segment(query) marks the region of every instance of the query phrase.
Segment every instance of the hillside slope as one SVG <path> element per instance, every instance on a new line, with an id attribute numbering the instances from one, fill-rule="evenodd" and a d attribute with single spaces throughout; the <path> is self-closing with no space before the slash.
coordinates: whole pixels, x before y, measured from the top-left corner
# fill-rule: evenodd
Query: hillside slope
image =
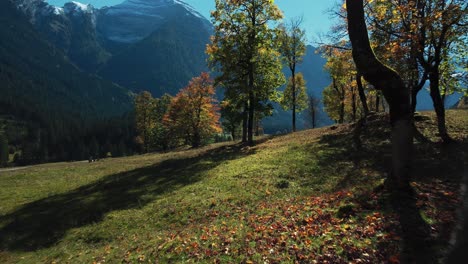
<path id="1" fill-rule="evenodd" d="M 185 8 L 176 6 L 171 9 L 176 14 L 165 22 L 156 30 L 149 35 L 138 42 L 128 45 L 126 49 L 112 57 L 98 72 L 103 77 L 114 81 L 136 92 L 145 91 L 150 91 L 155 97 L 159 97 L 166 93 L 174 95 L 181 89 L 186 86 L 189 80 L 203 71 L 207 71 L 206 61 L 207 57 L 204 51 L 206 44 L 209 42 L 210 32 L 205 28 L 204 21 L 192 15 L 186 15 Z"/>
<path id="2" fill-rule="evenodd" d="M 0 103 L 12 107 L 25 107 L 20 110 L 33 112 L 40 109 L 49 114 L 56 114 L 69 115 L 77 117 L 90 116 L 95 116 L 99 113 L 100 117 L 120 115 L 131 109 L 131 98 L 126 90 L 100 78 L 81 72 L 68 61 L 63 55 L 41 38 L 23 16 L 13 7 L 9 1 L 1 1 L 0 6 L 0 30 L 1 34 L 0 45 L 0 90 L 1 94 Z"/>
<path id="3" fill-rule="evenodd" d="M 31 153 L 31 160 L 41 155 L 43 160 L 49 157 L 56 157 L 52 160 L 62 160 L 67 158 L 64 148 L 79 142 L 83 143 L 82 137 L 86 130 L 94 126 L 96 121 L 114 117 L 120 117 L 133 109 L 133 100 L 129 91 L 121 87 L 94 75 L 86 73 L 80 70 L 66 58 L 64 54 L 44 40 L 28 21 L 27 17 L 23 15 L 14 7 L 10 1 L 0 1 L 0 117 L 5 115 L 12 120 L 26 123 L 24 129 L 16 137 L 21 136 L 22 149 L 29 148 L 40 149 L 41 154 Z M 75 145 L 65 150 L 71 153 L 76 149 Z"/>
<path id="4" fill-rule="evenodd" d="M 448 147 L 435 143 L 416 143 L 412 184 L 416 192 L 416 199 L 409 203 L 406 212 L 394 209 L 391 196 L 382 189 L 390 158 L 388 119 L 383 116 L 372 116 L 361 133 L 362 147 L 358 152 L 353 145 L 353 124 L 304 131 L 289 135 L 262 139 L 252 148 L 233 143 L 216 144 L 200 149 L 106 160 L 95 163 L 59 163 L 36 166 L 16 171 L 0 171 L 0 263 L 63 262 L 142 262 L 263 263 L 327 261 L 334 263 L 374 263 L 406 261 L 429 258 L 441 259 L 453 226 L 455 210 L 459 202 L 459 184 L 463 170 L 468 164 L 468 116 L 466 110 L 448 111 L 449 130 L 458 143 Z M 418 118 L 417 126 L 432 140 L 436 139 L 435 115 L 429 113 Z"/>

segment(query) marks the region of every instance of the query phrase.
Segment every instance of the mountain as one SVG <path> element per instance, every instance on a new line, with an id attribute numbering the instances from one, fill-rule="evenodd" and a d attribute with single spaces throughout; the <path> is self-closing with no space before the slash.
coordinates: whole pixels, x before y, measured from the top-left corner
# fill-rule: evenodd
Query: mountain
<path id="1" fill-rule="evenodd" d="M 468 98 L 467 96 L 463 96 L 450 108 L 455 109 L 468 109 Z"/>
<path id="2" fill-rule="evenodd" d="M 326 61 L 321 55 L 316 53 L 316 48 L 308 44 L 306 53 L 301 64 L 299 64 L 296 70 L 297 73 L 302 73 L 306 82 L 307 94 L 311 95 L 320 100 L 322 99 L 322 93 L 325 87 L 329 85 L 331 81 L 329 75 L 324 69 Z M 262 121 L 265 132 L 269 134 L 282 133 L 292 130 L 292 111 L 284 111 L 279 104 L 274 104 L 274 115 L 266 118 Z M 304 112 L 296 114 L 297 122 L 297 127 L 299 130 L 310 127 L 310 118 L 305 110 Z M 324 111 L 321 106 L 317 114 L 317 126 L 323 126 L 334 123 L 333 122 Z M 283 71 L 287 79 L 291 76 L 289 68 L 285 68 Z"/>
<path id="3" fill-rule="evenodd" d="M 186 16 L 190 16 L 197 19 L 202 25 L 196 25 L 200 27 L 197 31 L 202 29 L 211 30 L 211 23 L 207 20 L 191 6 L 182 1 L 176 0 L 127 0 L 120 4 L 114 6 L 102 8 L 99 12 L 98 23 L 97 28 L 104 38 L 115 42 L 126 43 L 135 43 L 144 39 L 150 35 L 156 30 L 164 26 L 169 20 L 173 22 Z"/>
<path id="4" fill-rule="evenodd" d="M 132 98 L 128 90 L 94 75 L 82 71 L 68 60 L 67 56 L 43 38 L 33 27 L 29 21 L 31 18 L 20 13 L 10 1 L 0 1 L 0 115 L 7 115 L 26 122 L 28 127 L 24 141 L 33 144 L 45 144 L 46 141 L 59 147 L 66 140 L 71 143 L 74 137 L 84 131 L 96 121 L 122 115 L 132 110 Z"/>
<path id="5" fill-rule="evenodd" d="M 51 6 L 42 0 L 21 0 L 18 4 L 18 8 L 29 17 L 30 21 L 41 34 L 52 44 L 66 54 L 71 61 L 83 70 L 93 73 L 103 64 L 112 55 L 101 46 L 96 29 L 96 22 L 98 11 L 90 5 L 85 5 L 78 2 L 71 2 L 67 3 L 62 7 Z"/>
<path id="6" fill-rule="evenodd" d="M 97 72 L 104 77 L 122 85 L 136 92 L 147 90 L 157 97 L 166 93 L 175 94 L 188 83 L 191 78 L 199 75 L 202 71 L 207 71 L 205 49 L 212 31 L 212 27 L 209 21 L 184 2 L 176 0 L 128 0 L 116 6 L 102 8 L 99 12 L 97 23 L 97 30 L 108 50 L 113 52 L 113 56 Z"/>
<path id="7" fill-rule="evenodd" d="M 130 89 L 136 92 L 147 90 L 157 97 L 167 92 L 173 94 L 185 86 L 192 77 L 197 76 L 203 71 L 207 71 L 205 49 L 212 31 L 212 26 L 209 21 L 187 4 L 178 0 L 128 0 L 118 5 L 97 9 L 92 6 L 74 2 L 67 3 L 62 7 L 51 6 L 42 0 L 19 0 L 18 8 L 26 14 L 33 25 L 49 42 L 59 49 L 77 66 L 88 73 L 101 75 L 105 78 Z"/>
<path id="8" fill-rule="evenodd" d="M 1 32 L 0 45 L 1 87 L 2 95 L 0 99 L 3 103 L 11 96 L 17 102 L 21 102 L 18 98 L 23 98 L 27 101 L 33 101 L 47 108 L 61 110 L 79 115 L 96 114 L 107 116 L 119 115 L 131 109 L 131 99 L 127 90 L 101 78 L 79 70 L 76 66 L 71 63 L 64 54 L 44 40 L 20 13 L 13 7 L 9 1 L 1 1 L 0 32 Z"/>
<path id="9" fill-rule="evenodd" d="M 154 31 L 149 35 L 137 42 L 128 46 L 124 51 L 114 56 L 102 67 L 98 73 L 105 78 L 112 80 L 136 92 L 147 90 L 151 92 L 154 96 L 158 97 L 166 93 L 175 94 L 180 89 L 184 87 L 192 77 L 197 76 L 203 71 L 208 71 L 206 61 L 205 48 L 211 34 L 203 19 L 188 13 L 183 6 L 175 6 L 170 9 L 175 15 L 168 18 Z"/>

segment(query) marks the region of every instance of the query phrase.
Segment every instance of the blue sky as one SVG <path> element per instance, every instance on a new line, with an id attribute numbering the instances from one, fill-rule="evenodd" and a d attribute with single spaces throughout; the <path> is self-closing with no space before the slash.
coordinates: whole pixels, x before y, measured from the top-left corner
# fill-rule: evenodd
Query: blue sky
<path id="1" fill-rule="evenodd" d="M 306 30 L 309 41 L 316 40 L 319 33 L 326 33 L 329 29 L 332 23 L 326 11 L 332 7 L 335 1 L 325 0 L 275 0 L 276 3 L 284 13 L 286 19 L 293 17 L 303 16 L 304 20 L 304 29 Z M 183 0 L 191 5 L 206 17 L 209 19 L 210 10 L 214 10 L 214 0 Z M 123 0 L 74 0 L 87 4 L 89 3 L 96 7 L 111 6 L 123 2 Z M 61 6 L 65 3 L 71 0 L 45 0 L 54 5 Z"/>

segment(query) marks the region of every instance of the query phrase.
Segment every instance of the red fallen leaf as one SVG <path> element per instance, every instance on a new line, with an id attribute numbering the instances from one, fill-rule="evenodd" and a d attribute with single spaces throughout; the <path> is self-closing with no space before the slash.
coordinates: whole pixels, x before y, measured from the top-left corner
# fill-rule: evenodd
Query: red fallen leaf
<path id="1" fill-rule="evenodd" d="M 394 255 L 389 258 L 389 263 L 394 264 L 398 264 L 400 263 L 399 258 L 398 256 Z"/>

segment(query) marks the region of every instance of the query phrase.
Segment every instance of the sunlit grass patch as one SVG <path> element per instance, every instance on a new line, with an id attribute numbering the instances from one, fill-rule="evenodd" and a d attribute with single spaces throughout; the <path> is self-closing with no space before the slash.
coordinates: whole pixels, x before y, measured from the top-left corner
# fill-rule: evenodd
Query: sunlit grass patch
<path id="1" fill-rule="evenodd" d="M 48 164 L 31 167 L 23 170 L 0 173 L 0 263 L 69 262 L 73 263 L 112 262 L 157 262 L 242 263 L 279 262 L 284 263 L 333 261 L 340 264 L 359 260 L 379 263 L 399 259 L 401 240 L 399 221 L 389 202 L 389 196 L 382 188 L 387 172 L 389 156 L 388 123 L 377 121 L 368 125 L 362 134 L 363 148 L 357 152 L 352 143 L 352 124 L 298 132 L 294 134 L 261 139 L 255 147 L 249 147 L 236 143 L 221 143 L 198 149 L 104 160 L 93 163 L 81 162 Z M 454 211 L 458 203 L 457 174 L 464 163 L 467 129 L 466 112 L 449 112 L 448 117 L 454 116 L 457 122 L 449 121 L 453 128 L 455 138 L 462 143 L 451 148 L 443 148 L 435 143 L 422 144 L 417 142 L 415 146 L 415 165 L 417 170 L 412 181 L 417 194 L 416 205 L 426 223 L 433 229 L 432 235 L 441 246 L 453 224 Z M 434 123 L 426 121 L 418 126 L 434 128 Z"/>

